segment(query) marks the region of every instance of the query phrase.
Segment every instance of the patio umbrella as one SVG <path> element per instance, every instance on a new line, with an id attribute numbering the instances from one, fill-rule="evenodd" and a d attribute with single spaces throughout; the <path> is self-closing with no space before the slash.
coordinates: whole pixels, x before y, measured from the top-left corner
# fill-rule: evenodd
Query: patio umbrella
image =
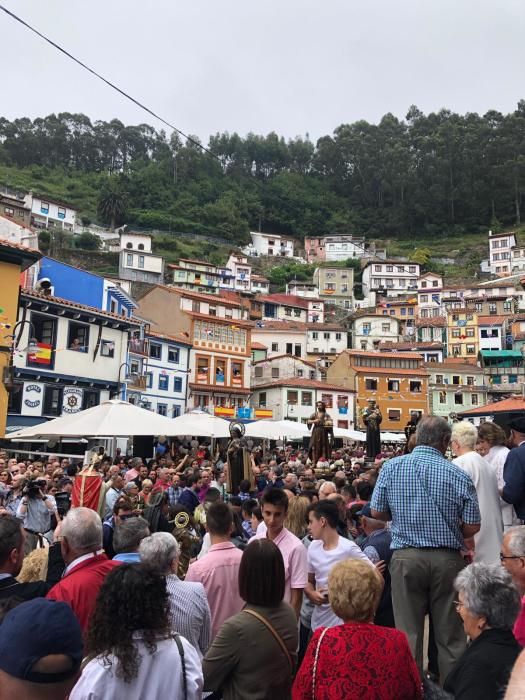
<path id="1" fill-rule="evenodd" d="M 304 424 L 286 420 L 262 420 L 251 423 L 246 426 L 246 437 L 261 438 L 275 440 L 279 440 L 285 437 L 299 440 L 303 437 L 309 435 L 308 427 Z"/>
<path id="2" fill-rule="evenodd" d="M 94 407 L 72 414 L 67 415 L 13 432 L 8 435 L 6 439 L 29 438 L 92 437 L 117 437 L 163 435 L 174 435 L 170 431 L 173 420 L 127 402 L 115 399 L 106 401 Z"/>
<path id="3" fill-rule="evenodd" d="M 406 442 L 406 437 L 404 434 L 398 433 L 389 432 L 385 431 L 386 432 L 381 432 L 381 442 Z"/>
<path id="4" fill-rule="evenodd" d="M 354 430 L 334 427 L 333 431 L 336 438 L 343 438 L 350 439 L 356 441 L 366 441 L 366 433 Z"/>
<path id="5" fill-rule="evenodd" d="M 230 437 L 229 429 L 230 423 L 228 421 L 210 414 L 204 411 L 192 411 L 170 420 L 170 428 L 163 434 L 171 436 L 194 436 L 216 438 Z"/>

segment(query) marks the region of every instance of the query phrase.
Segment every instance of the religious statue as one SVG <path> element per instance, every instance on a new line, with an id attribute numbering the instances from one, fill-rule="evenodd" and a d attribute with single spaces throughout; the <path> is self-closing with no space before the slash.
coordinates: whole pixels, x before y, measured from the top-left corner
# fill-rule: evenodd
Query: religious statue
<path id="1" fill-rule="evenodd" d="M 231 423 L 229 428 L 231 439 L 228 445 L 227 452 L 227 489 L 229 493 L 236 495 L 239 493 L 239 486 L 241 481 L 247 479 L 250 483 L 250 490 L 255 489 L 255 483 L 249 449 L 246 441 L 244 437 L 245 429 L 243 423 Z"/>
<path id="2" fill-rule="evenodd" d="M 108 486 L 104 483 L 103 476 L 99 470 L 104 455 L 104 451 L 101 446 L 100 448 L 92 450 L 88 456 L 88 463 L 74 479 L 71 500 L 72 507 L 87 507 L 97 512 L 102 518 L 105 508 L 105 497 Z"/>
<path id="3" fill-rule="evenodd" d="M 381 444 L 380 425 L 382 421 L 382 414 L 375 400 L 369 398 L 367 407 L 362 412 L 361 417 L 363 422 L 366 427 L 366 455 L 368 460 L 375 460 L 381 449 Z"/>
<path id="4" fill-rule="evenodd" d="M 331 440 L 333 437 L 333 421 L 327 413 L 325 404 L 321 401 L 316 403 L 316 410 L 307 421 L 307 425 L 312 428 L 309 446 L 309 456 L 312 462 L 314 469 L 319 461 L 323 457 L 327 462 L 331 456 Z"/>

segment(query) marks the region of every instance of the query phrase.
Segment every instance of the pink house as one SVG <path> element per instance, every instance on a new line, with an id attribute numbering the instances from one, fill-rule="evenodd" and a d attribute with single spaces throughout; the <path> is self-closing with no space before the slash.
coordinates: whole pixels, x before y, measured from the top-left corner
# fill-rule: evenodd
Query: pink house
<path id="1" fill-rule="evenodd" d="M 326 257 L 325 246 L 323 237 L 306 237 L 304 241 L 307 262 L 325 261 Z"/>

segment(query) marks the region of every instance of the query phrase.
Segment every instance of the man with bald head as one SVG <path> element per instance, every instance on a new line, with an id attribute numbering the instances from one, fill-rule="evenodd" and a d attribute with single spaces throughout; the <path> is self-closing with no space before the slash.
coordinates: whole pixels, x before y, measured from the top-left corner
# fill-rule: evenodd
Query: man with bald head
<path id="1" fill-rule="evenodd" d="M 333 482 L 329 481 L 324 481 L 319 489 L 319 501 L 327 499 L 330 494 L 335 494 L 337 491 L 336 487 Z"/>

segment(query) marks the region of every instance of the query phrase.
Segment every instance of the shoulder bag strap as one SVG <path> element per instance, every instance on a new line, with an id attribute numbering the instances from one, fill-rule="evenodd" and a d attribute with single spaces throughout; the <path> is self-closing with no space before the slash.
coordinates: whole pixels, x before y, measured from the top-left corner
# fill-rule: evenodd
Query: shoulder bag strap
<path id="1" fill-rule="evenodd" d="M 184 651 L 182 643 L 178 634 L 174 634 L 173 637 L 177 645 L 181 660 L 183 679 L 183 688 L 184 700 L 187 700 L 188 695 L 187 692 L 187 678 L 186 671 L 185 658 Z"/>
<path id="2" fill-rule="evenodd" d="M 278 633 L 268 620 L 257 612 L 251 609 L 244 609 L 243 612 L 248 614 L 254 617 L 264 624 L 271 633 L 280 646 L 286 657 L 288 661 L 292 675 L 294 670 L 294 665 L 292 657 L 280 635 Z"/>
<path id="3" fill-rule="evenodd" d="M 317 670 L 318 658 L 322 641 L 324 636 L 329 629 L 327 626 L 322 632 L 319 638 L 315 653 L 314 660 L 312 675 L 312 700 L 315 700 L 316 682 L 316 674 Z"/>

